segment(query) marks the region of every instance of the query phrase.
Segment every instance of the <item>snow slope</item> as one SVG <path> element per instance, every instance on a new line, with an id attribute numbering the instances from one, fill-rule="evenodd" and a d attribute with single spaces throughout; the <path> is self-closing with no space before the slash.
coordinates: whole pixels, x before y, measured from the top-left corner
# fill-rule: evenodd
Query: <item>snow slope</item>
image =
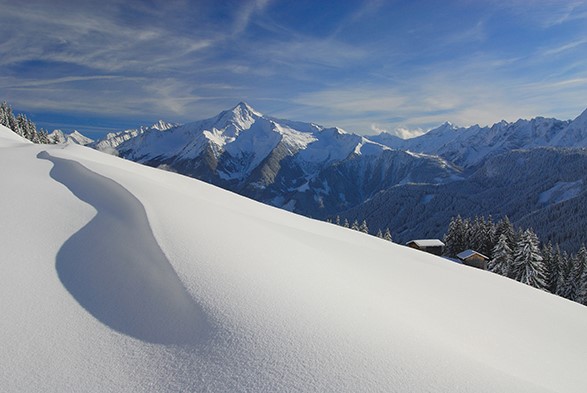
<path id="1" fill-rule="evenodd" d="M 367 235 L 272 208 L 187 177 L 142 166 L 77 145 L 34 146 L 2 127 L 0 131 L 0 244 L 3 252 L 0 261 L 0 387 L 9 392 L 71 391 L 318 392 L 582 392 L 587 384 L 585 361 L 587 357 L 587 308 L 493 274 L 463 266 Z"/>

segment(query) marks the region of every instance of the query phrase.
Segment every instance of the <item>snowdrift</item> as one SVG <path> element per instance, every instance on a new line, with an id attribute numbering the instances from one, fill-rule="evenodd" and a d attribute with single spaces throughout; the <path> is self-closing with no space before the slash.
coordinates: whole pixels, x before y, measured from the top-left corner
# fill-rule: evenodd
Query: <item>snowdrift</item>
<path id="1" fill-rule="evenodd" d="M 38 392 L 42 391 L 347 392 L 582 392 L 587 384 L 587 308 L 487 272 L 483 272 L 359 233 L 278 210 L 189 178 L 132 163 L 78 145 L 42 146 L 25 142 L 5 128 L 0 128 L 0 315 L 0 385 L 3 391 Z"/>

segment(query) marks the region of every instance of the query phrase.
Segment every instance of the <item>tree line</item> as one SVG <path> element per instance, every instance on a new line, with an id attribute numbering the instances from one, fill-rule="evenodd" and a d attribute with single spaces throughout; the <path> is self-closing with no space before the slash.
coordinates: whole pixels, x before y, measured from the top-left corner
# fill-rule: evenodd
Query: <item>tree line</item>
<path id="1" fill-rule="evenodd" d="M 347 219 L 341 220 L 340 216 L 337 215 L 334 219 L 335 220 L 329 219 L 326 220 L 327 222 L 368 234 L 370 234 L 369 228 L 365 219 L 360 224 L 356 218 L 351 225 Z M 379 229 L 375 235 L 376 236 L 391 242 L 392 238 L 391 232 L 389 228 L 385 228 L 385 232 Z"/>
<path id="2" fill-rule="evenodd" d="M 459 253 L 468 249 L 473 249 L 489 258 L 488 270 L 542 290 L 547 291 L 587 306 L 587 248 L 583 245 L 576 254 L 570 254 L 565 251 L 561 252 L 560 247 L 549 242 L 541 247 L 538 237 L 531 229 L 514 228 L 507 216 L 495 224 L 491 218 L 479 217 L 473 219 L 457 217 L 452 218 L 444 238 L 445 246 L 445 257 L 455 257 Z"/>
<path id="3" fill-rule="evenodd" d="M 46 144 L 53 143 L 50 139 L 47 132 L 43 129 L 37 130 L 36 125 L 23 114 L 19 114 L 15 116 L 10 105 L 8 105 L 6 101 L 5 101 L 0 104 L 0 124 L 10 129 L 17 134 L 34 143 Z"/>

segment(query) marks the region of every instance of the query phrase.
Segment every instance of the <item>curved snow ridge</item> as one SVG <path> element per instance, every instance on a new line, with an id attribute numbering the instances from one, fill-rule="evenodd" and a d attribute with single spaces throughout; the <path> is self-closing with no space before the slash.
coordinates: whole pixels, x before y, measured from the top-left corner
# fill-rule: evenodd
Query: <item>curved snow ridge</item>
<path id="1" fill-rule="evenodd" d="M 79 199 L 93 206 L 98 212 L 93 219 L 64 243 L 57 255 L 56 268 L 59 278 L 65 287 L 80 305 L 101 322 L 117 331 L 150 343 L 183 345 L 199 343 L 206 339 L 211 329 L 204 311 L 188 293 L 154 238 L 144 207 L 138 199 L 115 181 L 91 171 L 75 161 L 53 157 L 44 150 L 37 157 L 54 163 L 49 176 L 65 186 Z"/>

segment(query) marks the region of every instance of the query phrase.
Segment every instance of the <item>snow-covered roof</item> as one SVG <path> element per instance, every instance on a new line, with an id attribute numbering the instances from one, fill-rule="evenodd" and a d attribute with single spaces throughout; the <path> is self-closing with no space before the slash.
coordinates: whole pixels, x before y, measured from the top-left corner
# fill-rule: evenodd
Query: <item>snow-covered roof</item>
<path id="1" fill-rule="evenodd" d="M 419 239 L 417 240 L 412 240 L 405 244 L 410 245 L 408 244 L 414 243 L 419 247 L 442 247 L 446 245 L 440 240 L 438 239 Z"/>
<path id="2" fill-rule="evenodd" d="M 485 259 L 489 259 L 488 257 L 474 250 L 469 249 L 457 254 L 457 256 L 458 258 L 463 260 L 468 258 L 474 255 L 477 255 L 482 257 Z"/>

